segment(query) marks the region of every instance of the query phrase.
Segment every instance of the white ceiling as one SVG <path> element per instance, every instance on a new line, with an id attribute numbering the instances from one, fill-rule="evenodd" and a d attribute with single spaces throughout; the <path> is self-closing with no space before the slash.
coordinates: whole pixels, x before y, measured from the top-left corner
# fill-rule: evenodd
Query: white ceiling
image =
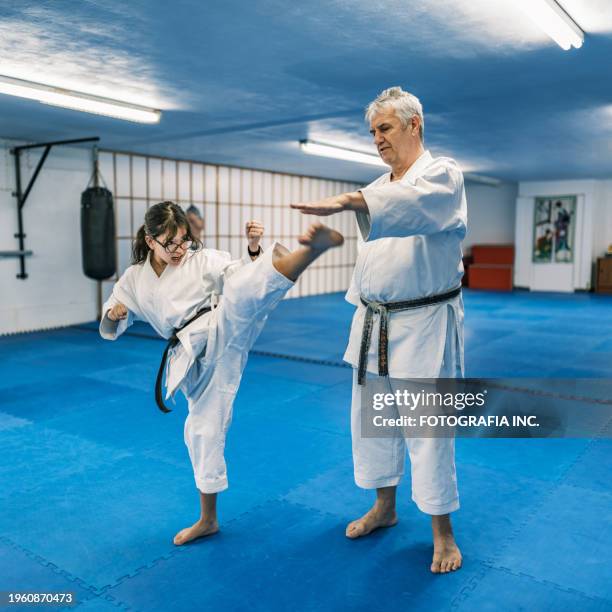
<path id="1" fill-rule="evenodd" d="M 612 2 L 604 0 L 562 0 L 562 4 L 586 33 L 585 45 L 579 50 L 563 51 L 518 11 L 513 0 L 318 0 L 292 4 L 275 0 L 218 2 L 83 0 L 56 0 L 45 2 L 23 1 L 0 7 L 0 73 L 153 106 L 164 111 L 160 125 L 141 125 L 60 109 L 0 94 L 0 137 L 38 141 L 98 135 L 106 148 L 367 182 L 381 171 L 375 167 L 308 156 L 299 151 L 298 140 L 311 138 L 364 148 L 371 147 L 362 109 L 383 88 L 398 84 L 419 96 L 424 104 L 427 146 L 436 154 L 454 155 L 468 171 L 511 180 L 602 177 L 612 177 Z"/>

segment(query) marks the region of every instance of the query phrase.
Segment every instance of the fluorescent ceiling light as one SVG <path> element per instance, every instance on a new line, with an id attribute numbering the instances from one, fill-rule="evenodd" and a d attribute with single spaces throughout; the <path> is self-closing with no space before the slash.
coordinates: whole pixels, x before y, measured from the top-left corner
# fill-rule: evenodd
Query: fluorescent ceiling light
<path id="1" fill-rule="evenodd" d="M 379 156 L 356 150 L 329 144 L 322 143 L 308 140 L 301 140 L 299 143 L 302 151 L 309 154 L 362 163 L 385 167 L 390 167 Z M 473 173 L 464 173 L 465 180 L 468 181 L 496 187 L 501 185 L 501 181 L 495 178 Z"/>
<path id="2" fill-rule="evenodd" d="M 303 140 L 299 142 L 302 151 L 309 154 L 356 162 L 361 163 L 379 166 L 388 167 L 378 155 L 372 154 L 335 145 L 328 144 L 307 140 Z"/>
<path id="3" fill-rule="evenodd" d="M 498 187 L 501 185 L 502 181 L 498 179 L 491 177 L 483 175 L 471 173 L 463 173 L 465 181 L 481 184 L 494 187 Z"/>
<path id="4" fill-rule="evenodd" d="M 569 50 L 571 47 L 580 48 L 584 40 L 584 33 L 581 29 L 555 0 L 515 0 L 523 12 L 550 37 L 565 50 Z"/>
<path id="5" fill-rule="evenodd" d="M 125 102 L 73 91 L 66 89 L 0 75 L 0 93 L 34 100 L 50 105 L 142 123 L 158 123 L 161 116 L 161 111 Z"/>

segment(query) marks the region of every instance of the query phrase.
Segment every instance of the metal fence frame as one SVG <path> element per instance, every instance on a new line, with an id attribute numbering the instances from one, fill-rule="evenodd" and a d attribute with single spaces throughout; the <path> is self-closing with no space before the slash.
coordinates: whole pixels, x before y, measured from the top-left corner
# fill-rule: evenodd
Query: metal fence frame
<path id="1" fill-rule="evenodd" d="M 101 174 L 114 194 L 117 258 L 120 275 L 129 263 L 129 250 L 145 211 L 151 205 L 162 200 L 171 200 L 184 207 L 195 205 L 202 213 L 205 220 L 205 246 L 228 251 L 235 257 L 241 256 L 246 245 L 244 234 L 244 221 L 250 219 L 259 219 L 265 226 L 264 245 L 277 241 L 292 249 L 297 246 L 297 237 L 315 217 L 306 217 L 288 207 L 289 202 L 311 200 L 357 189 L 361 186 L 355 183 L 295 174 L 102 149 L 99 154 Z M 357 252 L 357 231 L 353 216 L 346 214 L 326 218 L 325 222 L 345 235 L 345 246 L 325 254 L 303 274 L 287 297 L 299 297 L 344 290 L 348 287 Z M 100 297 L 105 298 L 110 292 L 118 276 L 102 282 Z"/>

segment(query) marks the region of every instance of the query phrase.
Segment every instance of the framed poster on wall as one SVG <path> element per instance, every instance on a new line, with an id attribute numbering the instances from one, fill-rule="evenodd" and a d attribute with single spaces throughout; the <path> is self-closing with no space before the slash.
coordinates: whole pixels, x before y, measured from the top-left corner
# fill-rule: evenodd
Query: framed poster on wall
<path id="1" fill-rule="evenodd" d="M 572 263 L 574 259 L 573 251 L 574 247 L 575 222 L 576 210 L 576 196 L 566 196 L 558 197 L 536 197 L 534 209 L 534 226 L 532 259 L 533 263 Z"/>

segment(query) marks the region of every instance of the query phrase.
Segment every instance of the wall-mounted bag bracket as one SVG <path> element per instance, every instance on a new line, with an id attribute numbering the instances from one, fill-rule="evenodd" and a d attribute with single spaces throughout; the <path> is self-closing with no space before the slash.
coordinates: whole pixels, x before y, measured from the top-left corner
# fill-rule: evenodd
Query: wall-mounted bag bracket
<path id="1" fill-rule="evenodd" d="M 11 257 L 15 257 L 20 259 L 20 271 L 16 276 L 20 279 L 26 279 L 28 276 L 26 272 L 25 262 L 27 257 L 32 255 L 33 252 L 25 249 L 25 241 L 26 235 L 24 231 L 23 214 L 24 205 L 41 170 L 51 150 L 54 146 L 74 144 L 88 142 L 99 142 L 99 137 L 86 138 L 48 142 L 15 147 L 10 150 L 15 159 L 15 181 L 16 189 L 13 194 L 17 201 L 18 227 L 18 232 L 13 236 L 19 240 L 19 249 L 15 251 L 0 251 L 0 257 L 4 258 Z M 26 150 L 35 148 L 44 148 L 43 153 L 25 190 L 22 192 L 21 169 L 21 153 Z"/>

